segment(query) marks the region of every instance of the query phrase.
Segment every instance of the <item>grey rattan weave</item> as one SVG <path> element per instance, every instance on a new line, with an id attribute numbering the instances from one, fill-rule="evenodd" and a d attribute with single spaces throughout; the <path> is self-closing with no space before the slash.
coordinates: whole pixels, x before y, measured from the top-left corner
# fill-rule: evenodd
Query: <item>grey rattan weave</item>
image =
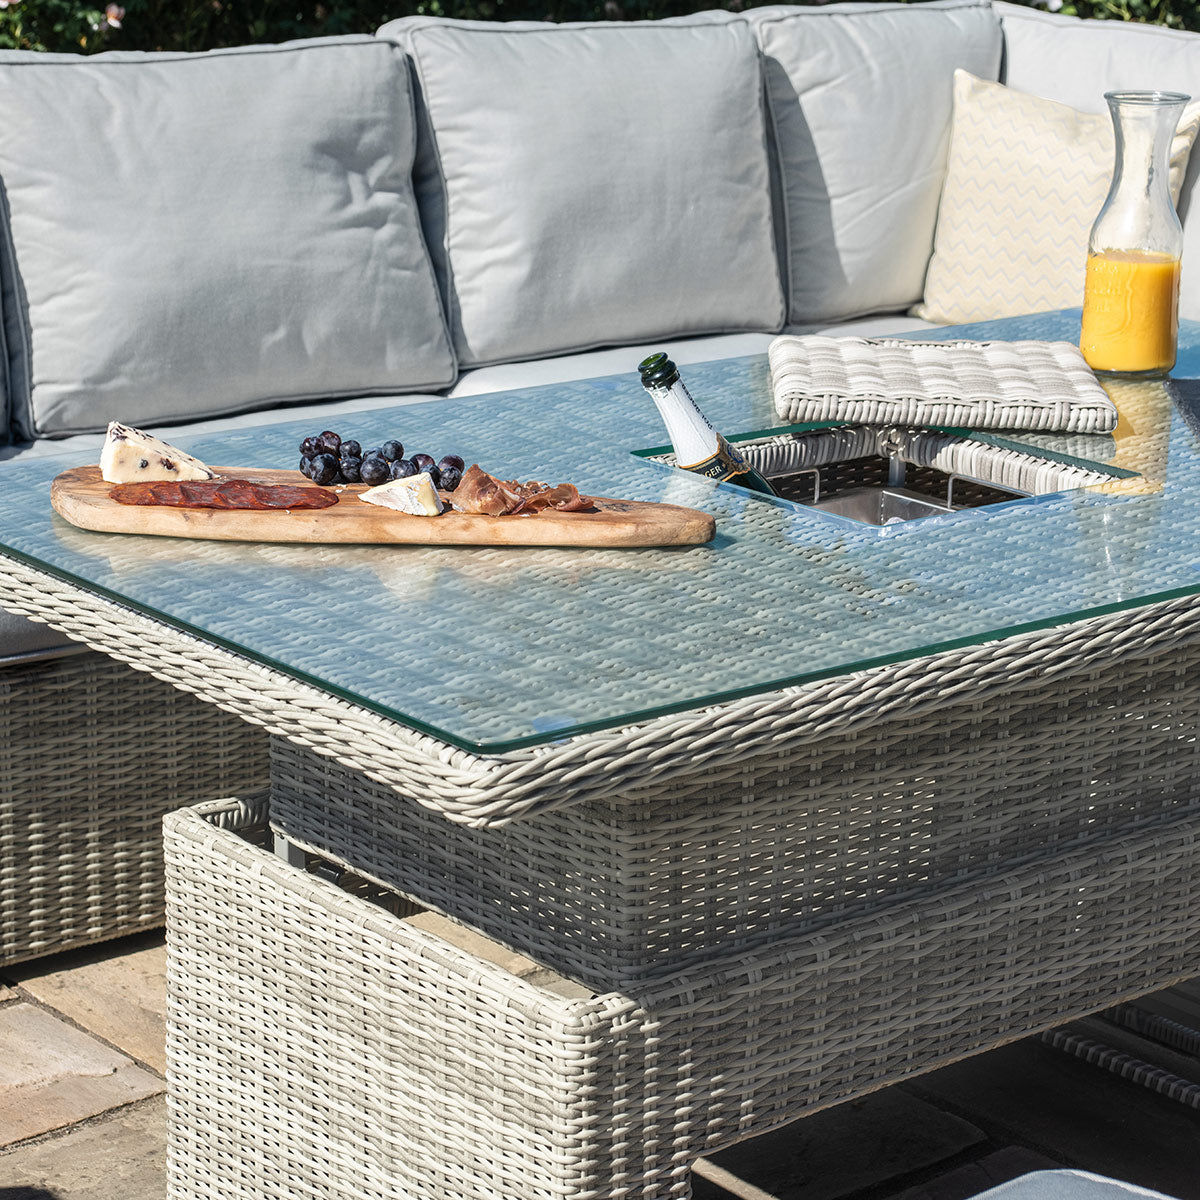
<path id="1" fill-rule="evenodd" d="M 1030 864 L 746 953 L 726 955 L 640 986 L 590 996 L 520 979 L 209 824 L 198 811 L 168 816 L 170 1200 L 382 1200 L 402 1195 L 429 1200 L 523 1200 L 687 1197 L 690 1165 L 700 1156 L 809 1112 L 1193 973 L 1200 917 L 1191 895 L 1200 857 L 1200 823 L 1192 816 L 1153 821 L 1136 833 L 1065 851 L 1053 863 Z"/>
<path id="2" fill-rule="evenodd" d="M 979 879 L 1176 814 L 1200 814 L 1200 643 L 1193 640 L 1140 657 L 1086 663 L 1048 687 L 1042 678 L 994 688 L 981 698 L 757 754 L 663 783 L 654 779 L 495 827 L 457 827 L 393 790 L 279 738 L 272 746 L 272 821 L 289 839 L 384 883 L 598 989 L 617 987 L 712 955 L 887 908 L 903 897 L 929 895 L 956 880 Z"/>
<path id="3" fill-rule="evenodd" d="M 784 754 L 832 734 L 848 738 L 876 725 L 925 717 L 950 704 L 983 701 L 998 691 L 1100 670 L 1200 641 L 1200 601 L 1190 596 L 840 676 L 502 754 L 480 754 L 454 748 L 122 605 L 0 555 L 0 579 L 6 606 L 46 622 L 116 657 L 349 767 L 458 823 L 491 826 L 654 783 L 660 786 L 739 763 L 759 754 Z"/>
<path id="4" fill-rule="evenodd" d="M 5 740 L 0 766 L 0 963 L 11 963 L 163 924 L 161 818 L 170 809 L 266 786 L 266 738 L 259 729 L 103 655 L 86 651 L 63 657 L 0 667 L 0 724 Z"/>

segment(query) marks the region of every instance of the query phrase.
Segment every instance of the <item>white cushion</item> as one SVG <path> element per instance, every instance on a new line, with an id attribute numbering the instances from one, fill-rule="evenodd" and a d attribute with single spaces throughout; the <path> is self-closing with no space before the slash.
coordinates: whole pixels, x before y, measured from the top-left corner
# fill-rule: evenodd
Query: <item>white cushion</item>
<path id="1" fill-rule="evenodd" d="M 1108 191 L 1114 165 L 1114 133 L 1110 115 L 1082 113 L 1066 105 L 1017 91 L 960 71 L 956 72 L 954 125 L 932 259 L 928 268 L 923 302 L 912 311 L 925 319 L 943 322 L 969 322 L 1078 306 L 1082 301 L 1090 229 Z M 1171 150 L 1171 187 L 1177 194 L 1200 126 L 1200 104 L 1190 104 L 1183 114 Z"/>
<path id="2" fill-rule="evenodd" d="M 754 38 L 744 24 L 681 21 L 587 24 L 491 23 L 409 18 L 383 25 L 378 36 L 400 39 L 412 55 L 428 120 L 422 123 L 416 180 L 426 234 L 441 275 L 456 350 L 463 366 L 507 362 L 655 338 L 780 328 L 784 304 L 774 243 L 760 65 Z"/>
<path id="3" fill-rule="evenodd" d="M 995 7 L 1001 17 L 1004 39 L 1004 82 L 1013 89 L 1060 101 L 1084 112 L 1107 113 L 1103 92 L 1113 90 L 1177 90 L 1200 100 L 1200 34 L 1136 22 L 1109 20 L 1083 20 L 997 0 Z M 1200 320 L 1200 211 L 1190 214 L 1200 172 L 1200 155 L 1192 154 L 1177 204 L 1185 232 L 1179 315 Z"/>

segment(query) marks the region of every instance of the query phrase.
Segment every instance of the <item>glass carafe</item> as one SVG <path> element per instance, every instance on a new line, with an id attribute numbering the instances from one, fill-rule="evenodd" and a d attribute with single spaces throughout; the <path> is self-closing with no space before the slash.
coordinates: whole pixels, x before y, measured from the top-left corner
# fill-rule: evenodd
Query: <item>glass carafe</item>
<path id="1" fill-rule="evenodd" d="M 1165 375 L 1174 365 L 1176 356 L 1182 228 L 1172 200 L 1169 179 L 1171 146 L 1179 118 L 1190 97 L 1182 93 L 1121 91 L 1105 93 L 1115 130 L 1115 166 L 1112 184 L 1089 237 L 1080 349 L 1089 365 L 1098 372 L 1144 378 Z"/>

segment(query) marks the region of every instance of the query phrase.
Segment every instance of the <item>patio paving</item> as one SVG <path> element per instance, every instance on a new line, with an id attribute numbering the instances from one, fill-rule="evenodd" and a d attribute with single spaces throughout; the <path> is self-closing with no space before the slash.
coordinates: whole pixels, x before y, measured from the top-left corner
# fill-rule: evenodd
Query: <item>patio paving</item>
<path id="1" fill-rule="evenodd" d="M 962 1200 L 1027 1170 L 1071 1165 L 1126 1179 L 1186 1200 L 1200 1200 L 1200 1114 L 1195 1108 L 1164 1098 L 1030 1039 L 820 1113 L 702 1161 L 694 1174 L 695 1200 Z M 163 1049 L 165 955 L 161 934 L 142 935 L 0 971 L 0 1200 L 162 1200 L 165 1195 L 165 1091 Z M 510 966 L 519 973 L 532 964 L 514 958 Z M 1191 1078 L 1200 1080 L 1200 1057 Z"/>

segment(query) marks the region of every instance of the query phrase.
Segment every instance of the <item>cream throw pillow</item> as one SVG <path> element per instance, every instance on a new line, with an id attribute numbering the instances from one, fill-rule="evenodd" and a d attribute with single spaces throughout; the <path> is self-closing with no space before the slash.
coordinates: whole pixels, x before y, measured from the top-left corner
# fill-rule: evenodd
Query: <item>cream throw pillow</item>
<path id="1" fill-rule="evenodd" d="M 934 322 L 961 323 L 1078 306 L 1082 303 L 1088 236 L 1112 181 L 1114 138 L 1110 114 L 1085 114 L 1063 104 L 1009 89 L 959 70 L 955 70 L 953 122 L 946 176 L 923 300 L 911 314 Z M 1177 201 L 1192 146 L 1200 129 L 1200 103 L 1192 103 L 1183 113 L 1172 147 L 1170 183 Z"/>

